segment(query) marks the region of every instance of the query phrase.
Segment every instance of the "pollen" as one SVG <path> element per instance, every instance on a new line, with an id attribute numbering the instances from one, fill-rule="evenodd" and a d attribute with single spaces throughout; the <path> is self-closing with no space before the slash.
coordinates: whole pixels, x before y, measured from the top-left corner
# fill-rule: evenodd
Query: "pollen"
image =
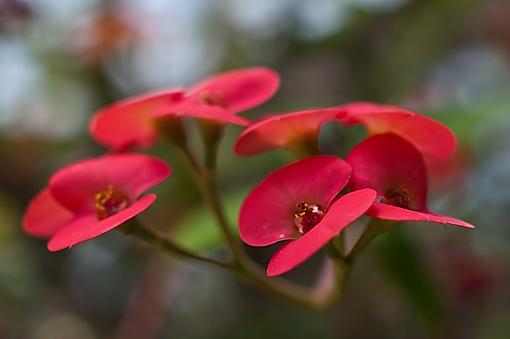
<path id="1" fill-rule="evenodd" d="M 130 201 L 126 195 L 114 189 L 113 185 L 107 185 L 106 189 L 102 191 L 95 194 L 95 206 L 98 219 L 101 220 L 105 219 L 116 214 L 130 205 Z"/>
<path id="2" fill-rule="evenodd" d="M 325 213 L 323 208 L 318 204 L 312 203 L 312 204 L 305 202 L 299 202 L 296 206 L 294 213 L 294 222 L 295 226 L 300 234 L 304 234 L 311 230 L 315 226 L 321 221 Z"/>
<path id="3" fill-rule="evenodd" d="M 227 108 L 227 104 L 224 102 L 223 97 L 223 93 L 219 92 L 202 91 L 199 96 L 199 101 L 204 104 L 215 106 L 218 106 L 223 108 Z"/>

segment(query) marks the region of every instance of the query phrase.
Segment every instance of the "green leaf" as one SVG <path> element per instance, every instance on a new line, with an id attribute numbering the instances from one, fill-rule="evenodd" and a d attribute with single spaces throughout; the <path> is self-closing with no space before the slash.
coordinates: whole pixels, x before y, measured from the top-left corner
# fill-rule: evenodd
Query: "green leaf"
<path id="1" fill-rule="evenodd" d="M 202 205 L 188 213 L 177 226 L 172 236 L 175 241 L 191 250 L 202 252 L 205 251 L 212 251 L 222 246 L 224 241 L 215 217 L 208 205 Z M 225 196 L 223 200 L 223 204 L 228 221 L 233 233 L 238 235 L 237 222 L 238 213 L 242 202 L 247 193 L 246 189 Z"/>

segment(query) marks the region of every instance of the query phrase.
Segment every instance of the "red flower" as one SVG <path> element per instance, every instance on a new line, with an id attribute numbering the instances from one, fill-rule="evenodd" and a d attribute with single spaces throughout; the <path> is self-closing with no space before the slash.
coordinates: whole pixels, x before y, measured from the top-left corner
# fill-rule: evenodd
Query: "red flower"
<path id="1" fill-rule="evenodd" d="M 384 105 L 362 102 L 358 102 L 345 105 L 341 107 L 346 113 L 338 118 L 346 125 L 363 124 L 367 128 L 369 135 L 374 135 L 388 133 L 392 133 L 398 135 L 413 144 L 415 148 L 425 155 L 440 158 L 444 158 L 452 155 L 456 147 L 456 140 L 454 134 L 443 124 L 430 118 L 408 110 L 396 106 Z"/>
<path id="2" fill-rule="evenodd" d="M 329 108 L 325 109 L 315 109 L 297 112 L 294 112 L 271 116 L 249 126 L 239 137 L 234 148 L 235 153 L 239 155 L 252 155 L 267 151 L 276 148 L 285 148 L 292 149 L 302 147 L 307 147 L 307 144 L 313 143 L 317 144 L 317 137 L 321 126 L 328 121 L 335 119 L 340 112 L 339 108 Z"/>
<path id="3" fill-rule="evenodd" d="M 212 106 L 222 108 L 226 111 L 233 114 L 250 109 L 259 105 L 266 101 L 274 95 L 279 86 L 279 78 L 278 74 L 268 68 L 258 67 L 237 70 L 228 72 L 207 78 L 196 84 L 188 90 L 180 108 L 185 109 L 189 107 L 192 112 L 195 108 Z"/>
<path id="4" fill-rule="evenodd" d="M 90 123 L 89 129 L 91 134 L 96 141 L 112 149 L 123 149 L 134 146 L 147 147 L 153 144 L 157 138 L 157 132 L 152 113 L 165 107 L 170 106 L 182 99 L 185 91 L 178 89 L 158 92 L 153 92 L 143 95 L 123 100 L 106 107 L 95 114 Z"/>
<path id="5" fill-rule="evenodd" d="M 240 235 L 243 241 L 252 246 L 265 246 L 284 240 L 294 239 L 280 248 L 272 258 L 267 269 L 267 275 L 272 276 L 283 274 L 305 261 L 351 223 L 366 212 L 373 203 L 376 195 L 372 189 L 364 189 L 347 194 L 335 200 L 336 197 L 349 181 L 351 170 L 349 165 L 341 159 L 330 156 L 314 156 L 288 165 L 270 174 L 247 196 L 240 210 L 239 223 Z"/>
<path id="6" fill-rule="evenodd" d="M 450 224 L 470 228 L 475 228 L 471 224 L 454 218 L 433 213 L 427 209 L 427 180 L 425 164 L 420 153 L 411 143 L 393 134 L 385 134 L 370 137 L 358 145 L 351 151 L 346 160 L 351 166 L 353 171 L 349 187 L 353 189 L 371 188 L 377 191 L 377 202 L 368 210 L 367 215 L 381 219 L 399 221 L 412 221 L 433 222 L 443 224 Z"/>
<path id="7" fill-rule="evenodd" d="M 171 168 L 160 160 L 152 157 L 136 154 L 123 154 L 121 155 L 109 155 L 97 158 L 81 161 L 60 170 L 52 176 L 47 187 L 31 201 L 24 215 L 23 227 L 27 233 L 36 237 L 49 238 L 48 248 L 51 252 L 63 249 L 93 238 L 111 230 L 140 213 L 153 203 L 157 196 L 153 194 L 139 196 L 145 191 L 159 183 L 171 174 Z"/>
<path id="8" fill-rule="evenodd" d="M 90 130 L 93 137 L 99 142 L 110 148 L 120 149 L 132 146 L 148 147 L 157 139 L 156 118 L 168 116 L 189 117 L 208 120 L 220 123 L 229 123 L 241 125 L 248 125 L 249 121 L 234 114 L 252 108 L 269 99 L 276 91 L 279 85 L 279 76 L 271 70 L 264 68 L 248 68 L 218 75 L 202 81 L 185 92 L 180 90 L 152 93 L 131 99 L 124 100 L 107 107 L 96 113 L 90 124 Z"/>

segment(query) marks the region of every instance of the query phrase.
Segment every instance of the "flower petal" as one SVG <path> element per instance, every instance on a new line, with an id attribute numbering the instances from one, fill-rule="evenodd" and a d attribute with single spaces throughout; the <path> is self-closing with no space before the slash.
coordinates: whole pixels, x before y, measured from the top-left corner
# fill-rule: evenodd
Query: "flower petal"
<path id="1" fill-rule="evenodd" d="M 155 118 L 167 116 L 189 117 L 214 121 L 220 123 L 227 123 L 245 126 L 249 125 L 250 121 L 244 118 L 240 117 L 221 107 L 217 106 L 191 103 L 187 102 L 183 102 L 182 104 L 178 104 L 169 108 L 156 112 L 152 116 Z"/>
<path id="2" fill-rule="evenodd" d="M 42 238 L 49 238 L 63 225 L 69 222 L 73 217 L 73 213 L 55 200 L 48 189 L 44 189 L 30 202 L 26 211 L 25 211 L 22 224 L 24 229 L 29 235 Z"/>
<path id="3" fill-rule="evenodd" d="M 117 227 L 126 221 L 132 218 L 140 213 L 150 206 L 156 200 L 156 195 L 149 194 L 142 197 L 127 208 L 103 220 L 98 220 L 94 213 L 85 213 L 61 228 L 57 233 L 55 233 L 48 243 L 48 249 L 51 251 L 56 251 L 68 248 L 82 242 L 92 239 Z"/>
<path id="4" fill-rule="evenodd" d="M 184 92 L 181 89 L 171 90 L 151 93 L 117 102 L 101 110 L 95 114 L 90 123 L 89 129 L 93 138 L 100 143 L 112 149 L 123 149 L 134 146 L 147 147 L 153 144 L 158 135 L 154 125 L 151 113 L 172 105 L 179 101 L 182 97 Z"/>
<path id="5" fill-rule="evenodd" d="M 316 109 L 271 116 L 253 124 L 243 131 L 236 143 L 234 149 L 235 153 L 239 155 L 252 155 L 276 148 L 284 148 L 300 142 L 307 138 L 313 138 L 316 140 L 321 126 L 328 121 L 336 118 L 341 111 L 338 108 L 330 109 Z"/>
<path id="6" fill-rule="evenodd" d="M 398 135 L 413 144 L 419 151 L 425 155 L 440 158 L 450 157 L 454 153 L 456 146 L 456 140 L 455 136 L 450 129 L 443 124 L 431 118 L 396 106 L 372 104 L 360 102 L 341 106 L 347 113 L 341 120 L 347 124 L 364 124 L 368 131 L 369 135 L 392 133 Z"/>
<path id="7" fill-rule="evenodd" d="M 274 95 L 279 86 L 279 77 L 277 73 L 270 69 L 261 67 L 256 67 L 252 68 L 247 68 L 228 72 L 205 79 L 194 86 L 188 91 L 186 97 L 193 102 L 200 103 L 203 95 L 208 94 L 218 96 L 223 104 L 229 109 L 231 113 L 235 113 L 255 107 L 266 101 Z"/>
<path id="8" fill-rule="evenodd" d="M 409 208 L 416 210 L 426 210 L 427 202 L 427 181 L 425 164 L 420 154 L 412 144 L 396 135 L 390 134 L 371 136 L 353 148 L 345 160 L 351 165 L 353 172 L 349 187 L 353 189 L 368 188 L 372 188 L 376 190 L 380 198 L 383 198 L 385 193 L 392 190 L 405 190 L 409 199 Z"/>
<path id="9" fill-rule="evenodd" d="M 85 210 L 95 209 L 95 194 L 103 191 L 110 185 L 127 195 L 131 201 L 136 200 L 139 195 L 162 181 L 171 174 L 171 169 L 165 162 L 153 157 L 140 154 L 112 154 L 97 158 L 84 160 L 62 169 L 53 175 L 50 181 L 49 187 L 56 200 L 73 211 L 78 212 Z"/>
<path id="10" fill-rule="evenodd" d="M 302 202 L 315 203 L 327 208 L 336 195 L 344 188 L 350 177 L 350 168 L 346 162 L 338 158 L 324 155 L 312 157 L 292 163 L 275 171 L 267 176 L 259 185 L 252 190 L 243 203 L 239 217 L 239 227 L 241 239 L 248 244 L 254 246 L 265 246 L 283 240 L 296 238 L 300 236 L 294 224 L 294 212 L 298 203 Z"/>
<path id="11" fill-rule="evenodd" d="M 321 222 L 300 238 L 292 241 L 280 247 L 270 260 L 267 270 L 267 276 L 276 276 L 287 272 L 302 263 L 318 251 L 335 236 L 339 235 L 341 231 L 365 213 L 374 202 L 377 193 L 371 189 L 363 189 L 346 194 L 335 201 Z"/>
<path id="12" fill-rule="evenodd" d="M 429 212 L 420 212 L 381 203 L 376 203 L 367 211 L 367 215 L 378 218 L 387 220 L 402 221 L 432 222 L 446 225 L 447 224 L 469 228 L 476 228 L 473 225 L 464 221 L 454 218 Z"/>

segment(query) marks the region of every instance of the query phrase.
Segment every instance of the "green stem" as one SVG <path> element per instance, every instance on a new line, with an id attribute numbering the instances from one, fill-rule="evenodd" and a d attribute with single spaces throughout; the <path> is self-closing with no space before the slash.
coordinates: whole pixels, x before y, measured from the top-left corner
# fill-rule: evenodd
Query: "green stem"
<path id="1" fill-rule="evenodd" d="M 352 261 L 348 261 L 341 258 L 332 258 L 333 264 L 334 275 L 332 279 L 334 279 L 334 284 L 329 293 L 322 297 L 322 307 L 327 308 L 334 304 L 337 300 L 341 298 L 347 286 L 352 268 Z"/>
<path id="2" fill-rule="evenodd" d="M 233 235 L 227 219 L 222 207 L 217 193 L 217 189 L 215 181 L 215 168 L 210 168 L 206 171 L 202 170 L 198 162 L 187 145 L 179 145 L 179 148 L 187 161 L 192 171 L 196 183 L 200 191 L 214 214 L 223 237 L 227 243 L 232 253 L 235 262 L 238 263 L 243 260 L 244 254 L 239 243 Z M 209 165 L 214 164 L 215 163 L 209 160 Z"/>
<path id="3" fill-rule="evenodd" d="M 212 264 L 227 269 L 231 269 L 234 267 L 229 263 L 223 262 L 218 260 L 200 255 L 186 249 L 169 239 L 159 235 L 154 231 L 144 227 L 135 222 L 131 222 L 118 228 L 118 230 L 127 235 L 133 236 L 141 240 L 170 254 L 182 257 L 184 257 Z"/>
<path id="4" fill-rule="evenodd" d="M 154 231 L 144 227 L 135 222 L 133 222 L 118 228 L 124 234 L 133 236 L 149 244 L 162 250 L 170 255 L 186 258 L 215 265 L 224 269 L 232 273 L 248 284 L 258 289 L 272 294 L 293 303 L 298 304 L 311 309 L 320 310 L 324 309 L 326 304 L 324 301 L 331 298 L 322 298 L 322 295 L 312 293 L 307 289 L 285 281 L 277 279 L 271 279 L 265 276 L 264 273 L 257 268 L 251 263 L 244 261 L 242 266 L 220 261 L 215 259 L 203 256 L 186 249 L 169 239 L 161 236 Z"/>
<path id="5" fill-rule="evenodd" d="M 355 244 L 349 253 L 345 258 L 345 260 L 351 262 L 367 247 L 369 243 L 379 235 L 385 232 L 395 226 L 397 222 L 381 220 L 381 219 L 372 218 L 369 223 L 365 230 L 361 236 Z"/>
<path id="6" fill-rule="evenodd" d="M 264 292 L 266 292 L 295 304 L 297 304 L 310 309 L 318 310 L 322 309 L 322 306 L 318 300 L 314 299 L 313 293 L 308 289 L 281 279 L 268 278 L 263 271 L 262 271 L 250 261 L 244 261 L 242 266 L 237 270 L 235 272 L 238 277 L 246 283 Z"/>

